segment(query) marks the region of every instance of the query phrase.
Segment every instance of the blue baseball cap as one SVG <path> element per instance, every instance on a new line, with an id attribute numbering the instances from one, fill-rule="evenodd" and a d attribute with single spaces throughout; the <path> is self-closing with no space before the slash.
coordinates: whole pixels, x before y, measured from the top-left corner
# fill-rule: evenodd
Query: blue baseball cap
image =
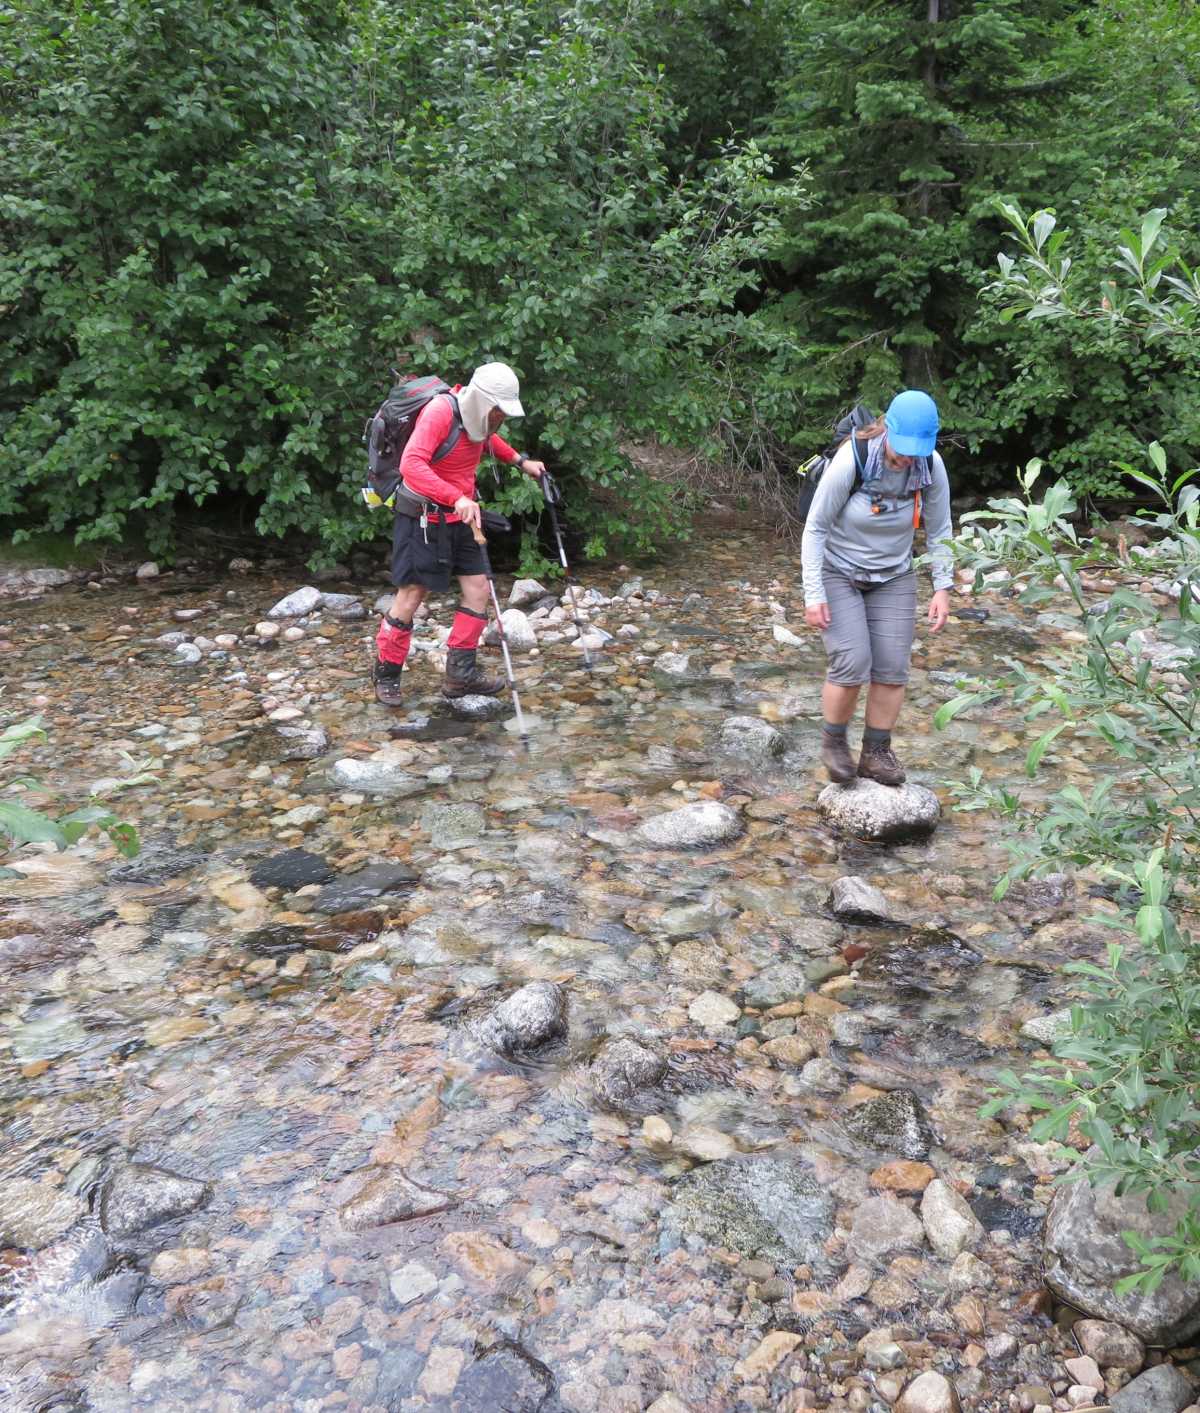
<path id="1" fill-rule="evenodd" d="M 935 449 L 939 427 L 939 420 L 936 405 L 927 393 L 917 390 L 905 390 L 895 396 L 885 414 L 888 444 L 893 452 L 902 456 L 930 456 Z"/>

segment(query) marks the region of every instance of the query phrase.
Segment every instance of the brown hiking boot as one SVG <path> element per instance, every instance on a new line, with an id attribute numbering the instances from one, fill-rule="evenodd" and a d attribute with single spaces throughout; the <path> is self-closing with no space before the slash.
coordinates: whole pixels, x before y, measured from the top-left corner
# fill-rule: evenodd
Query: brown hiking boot
<path id="1" fill-rule="evenodd" d="M 401 668 L 397 665 L 377 660 L 372 673 L 376 701 L 389 708 L 398 708 L 402 706 Z"/>
<path id="2" fill-rule="evenodd" d="M 494 696 L 502 692 L 506 684 L 503 678 L 491 678 L 482 671 L 476 660 L 476 650 L 472 648 L 452 648 L 448 650 L 445 678 L 441 691 L 445 698 L 456 698 L 472 695 Z"/>
<path id="3" fill-rule="evenodd" d="M 821 759 L 832 782 L 846 784 L 855 779 L 855 765 L 845 735 L 837 736 L 822 730 Z"/>
<path id="4" fill-rule="evenodd" d="M 895 787 L 901 785 L 906 779 L 906 772 L 889 746 L 878 746 L 870 748 L 864 745 L 860 757 L 856 773 L 861 777 L 873 780 L 883 785 Z"/>

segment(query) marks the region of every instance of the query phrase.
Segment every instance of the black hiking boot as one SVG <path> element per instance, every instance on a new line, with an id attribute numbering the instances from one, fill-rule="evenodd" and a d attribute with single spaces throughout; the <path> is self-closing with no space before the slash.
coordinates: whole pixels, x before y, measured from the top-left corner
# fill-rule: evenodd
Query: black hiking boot
<path id="1" fill-rule="evenodd" d="M 855 777 L 855 764 L 849 749 L 845 735 L 835 735 L 823 730 L 821 744 L 821 758 L 831 781 L 841 784 L 850 783 Z"/>
<path id="2" fill-rule="evenodd" d="M 857 769 L 858 776 L 873 780 L 885 786 L 897 787 L 906 781 L 906 772 L 889 746 L 877 746 L 869 748 L 864 744 Z"/>
<path id="3" fill-rule="evenodd" d="M 476 648 L 452 648 L 448 650 L 444 683 L 441 690 L 445 698 L 457 698 L 470 695 L 494 696 L 502 692 L 506 684 L 503 678 L 491 678 L 481 670 L 476 660 Z"/>
<path id="4" fill-rule="evenodd" d="M 377 660 L 374 666 L 372 676 L 376 701 L 389 708 L 398 708 L 402 706 L 401 667 L 395 664 Z"/>

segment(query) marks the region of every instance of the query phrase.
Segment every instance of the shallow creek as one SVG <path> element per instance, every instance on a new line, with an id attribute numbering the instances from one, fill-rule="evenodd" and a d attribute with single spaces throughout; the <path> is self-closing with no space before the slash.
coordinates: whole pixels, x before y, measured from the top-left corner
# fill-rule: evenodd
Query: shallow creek
<path id="1" fill-rule="evenodd" d="M 370 700 L 367 679 L 379 583 L 322 585 L 365 597 L 365 619 L 309 618 L 302 640 L 260 645 L 252 627 L 296 581 L 265 574 L 60 589 L 38 600 L 0 604 L 1 707 L 12 716 L 40 708 L 51 737 L 21 764 L 75 803 L 98 781 L 143 770 L 154 778 L 119 795 L 145 846 L 131 864 L 97 841 L 64 854 L 23 855 L 24 881 L 0 882 L 0 1190 L 20 1193 L 37 1239 L 0 1241 L 0 1403 L 6 1409 L 688 1410 L 886 1406 L 919 1367 L 944 1371 L 976 1407 L 1007 1407 L 1011 1390 L 1051 1377 L 1053 1328 L 1039 1287 L 1038 1234 L 1054 1163 L 1017 1125 L 978 1117 L 990 1074 L 1038 1049 L 1019 1027 L 1066 1003 L 1061 961 L 1096 949 L 1095 932 L 1062 906 L 990 899 L 1005 857 L 990 819 L 947 812 L 932 839 L 882 849 L 835 836 L 816 812 L 819 641 L 805 633 L 795 564 L 785 552 L 730 536 L 699 545 L 690 563 L 646 573 L 654 599 L 632 596 L 592 611 L 614 637 L 589 675 L 567 641 L 517 659 L 523 701 L 535 724 L 527 752 L 507 722 L 458 725 L 443 714 L 432 664 L 415 659 L 409 712 L 390 714 Z M 956 619 L 938 639 L 922 631 L 897 749 L 914 779 L 938 790 L 975 764 L 989 776 L 1021 776 L 1023 738 L 995 707 L 934 733 L 930 719 L 957 677 L 1041 652 L 1050 632 L 1003 598 L 986 598 L 987 622 Z M 918 1239 L 872 1250 L 848 1240 L 856 1211 L 884 1191 L 915 1212 L 926 1164 L 965 1195 L 989 1233 L 969 1263 L 943 1261 Z M 515 987 L 536 979 L 562 983 L 570 1006 L 566 1040 L 505 1060 L 479 1042 L 475 1020 Z M 632 832 L 646 818 L 702 798 L 731 803 L 745 823 L 739 838 L 702 852 L 641 847 Z M 612 1037 L 635 1036 L 667 1059 L 666 1074 L 614 1098 L 594 1066 Z M 166 1216 L 141 1230 L 104 1210 L 109 1185 L 130 1163 L 158 1170 Z M 878 885 L 904 921 L 888 925 L 836 921 L 826 907 L 832 882 L 851 873 Z M 346 792 L 329 768 L 385 747 L 410 780 L 391 796 Z M 759 764 L 722 748 L 721 725 L 734 715 L 765 718 L 785 735 L 787 754 Z M 857 1105 L 911 1093 L 921 1120 L 892 1143 L 842 1122 Z M 152 639 L 182 629 L 243 640 L 190 666 Z M 869 1368 L 855 1348 L 863 1334 L 886 1325 L 905 1343 L 904 1367 Z M 328 733 L 325 753 L 298 761 L 270 715 L 292 705 L 296 723 Z M 415 1211 L 379 1225 L 345 1215 L 382 1186 Z M 1090 766 L 1064 743 L 1050 767 L 1085 779 Z M 682 675 L 653 668 L 662 652 L 690 655 Z M 787 621 L 804 646 L 777 643 L 772 625 Z M 996 1333 L 1015 1335 L 1007 1354 L 983 1352 Z M 588 578 L 606 596 L 630 576 Z"/>

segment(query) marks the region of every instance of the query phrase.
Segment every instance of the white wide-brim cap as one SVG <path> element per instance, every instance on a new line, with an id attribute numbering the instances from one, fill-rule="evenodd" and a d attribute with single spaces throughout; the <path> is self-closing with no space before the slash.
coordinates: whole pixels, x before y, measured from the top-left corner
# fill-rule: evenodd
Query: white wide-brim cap
<path id="1" fill-rule="evenodd" d="M 470 385 L 478 391 L 492 406 L 497 407 L 508 417 L 523 417 L 525 413 L 519 397 L 519 380 L 511 368 L 501 363 L 491 363 L 479 366 L 472 376 Z"/>

